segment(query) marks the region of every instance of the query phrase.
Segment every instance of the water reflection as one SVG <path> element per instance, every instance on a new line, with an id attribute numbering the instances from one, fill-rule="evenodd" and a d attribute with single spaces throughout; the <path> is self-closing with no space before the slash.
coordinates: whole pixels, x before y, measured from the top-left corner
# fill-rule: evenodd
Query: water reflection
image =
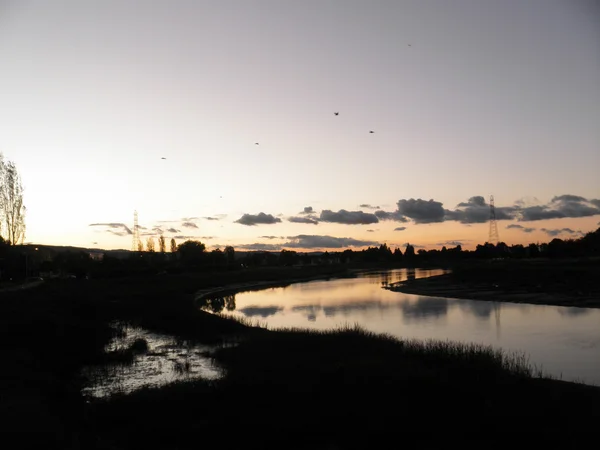
<path id="1" fill-rule="evenodd" d="M 434 319 L 439 319 L 445 317 L 448 312 L 448 300 L 443 298 L 435 298 L 427 297 L 423 298 L 419 297 L 415 302 L 402 302 L 400 304 L 405 322 Z"/>
<path id="2" fill-rule="evenodd" d="M 271 316 L 279 312 L 283 311 L 284 308 L 280 306 L 268 306 L 264 307 L 252 306 L 247 306 L 249 307 L 242 308 L 238 311 L 247 317 L 256 317 L 256 316 L 264 318 Z"/>
<path id="3" fill-rule="evenodd" d="M 220 313 L 225 309 L 228 311 L 234 311 L 236 308 L 235 298 L 235 294 L 224 296 L 216 296 L 203 298 L 201 302 L 201 308 L 207 311 L 215 313 Z"/>
<path id="4" fill-rule="evenodd" d="M 323 329 L 337 328 L 342 325 L 357 323 L 371 331 L 391 334 L 402 338 L 437 339 L 480 343 L 528 353 L 532 361 L 547 372 L 566 379 L 579 379 L 600 384 L 600 310 L 456 299 L 410 295 L 383 289 L 384 286 L 412 279 L 441 274 L 443 270 L 402 270 L 374 271 L 351 278 L 293 284 L 283 288 L 242 292 L 234 296 L 206 299 L 201 308 L 214 312 L 229 311 L 232 315 L 244 318 L 257 316 L 265 320 L 269 328 L 289 327 Z"/>

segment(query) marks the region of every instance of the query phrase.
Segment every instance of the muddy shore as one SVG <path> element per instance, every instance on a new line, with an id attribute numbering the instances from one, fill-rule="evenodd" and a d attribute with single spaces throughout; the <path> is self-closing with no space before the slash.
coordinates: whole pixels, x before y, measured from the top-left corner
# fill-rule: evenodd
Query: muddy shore
<path id="1" fill-rule="evenodd" d="M 437 276 L 407 281 L 388 286 L 389 290 L 418 295 L 489 301 L 546 305 L 571 307 L 600 308 L 600 294 L 580 291 L 575 288 L 569 292 L 549 292 L 538 286 L 523 286 L 507 284 L 500 284 L 481 282 L 464 282 L 456 280 L 451 274 Z"/>

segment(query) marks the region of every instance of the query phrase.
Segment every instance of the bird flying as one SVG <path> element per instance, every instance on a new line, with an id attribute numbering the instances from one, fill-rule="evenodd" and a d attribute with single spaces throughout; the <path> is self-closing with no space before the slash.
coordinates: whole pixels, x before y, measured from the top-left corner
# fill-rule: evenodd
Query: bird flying
<path id="1" fill-rule="evenodd" d="M 166 160 L 166 158 L 165 157 L 161 157 L 162 160 Z"/>
<path id="2" fill-rule="evenodd" d="M 368 132 L 371 133 L 371 134 L 375 132 L 371 130 L 371 131 Z"/>
<path id="3" fill-rule="evenodd" d="M 334 112 L 334 115 L 338 116 L 339 114 L 339 112 Z"/>

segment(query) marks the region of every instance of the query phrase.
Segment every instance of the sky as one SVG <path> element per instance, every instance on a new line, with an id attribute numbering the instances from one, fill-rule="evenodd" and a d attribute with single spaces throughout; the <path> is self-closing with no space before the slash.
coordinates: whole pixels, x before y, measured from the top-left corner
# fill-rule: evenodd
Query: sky
<path id="1" fill-rule="evenodd" d="M 437 248 L 459 244 L 469 249 L 489 240 L 490 195 L 494 197 L 499 238 L 510 245 L 579 237 L 600 227 L 600 5 L 596 0 L 236 0 L 158 1 L 0 0 L 0 152 L 17 166 L 25 189 L 27 243 L 130 250 L 136 210 L 142 239 L 161 234 L 180 243 L 187 239 L 201 240 L 209 248 L 319 250 L 359 249 L 384 243 L 391 247 Z"/>

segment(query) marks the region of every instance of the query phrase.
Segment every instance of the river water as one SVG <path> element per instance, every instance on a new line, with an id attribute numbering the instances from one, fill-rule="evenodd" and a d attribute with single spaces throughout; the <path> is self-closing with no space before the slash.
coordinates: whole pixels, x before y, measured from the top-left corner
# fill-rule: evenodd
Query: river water
<path id="1" fill-rule="evenodd" d="M 529 362 L 548 375 L 565 380 L 600 385 L 600 309 L 579 308 L 481 301 L 411 295 L 384 289 L 385 285 L 403 280 L 442 274 L 441 270 L 399 269 L 361 273 L 355 278 L 347 278 L 299 283 L 283 287 L 243 292 L 231 296 L 211 299 L 205 309 L 226 313 L 266 325 L 271 329 L 283 327 L 295 327 L 317 329 L 328 329 L 357 324 L 371 331 L 391 334 L 400 338 L 437 339 L 489 345 L 511 352 L 526 353 L 529 357 Z"/>

